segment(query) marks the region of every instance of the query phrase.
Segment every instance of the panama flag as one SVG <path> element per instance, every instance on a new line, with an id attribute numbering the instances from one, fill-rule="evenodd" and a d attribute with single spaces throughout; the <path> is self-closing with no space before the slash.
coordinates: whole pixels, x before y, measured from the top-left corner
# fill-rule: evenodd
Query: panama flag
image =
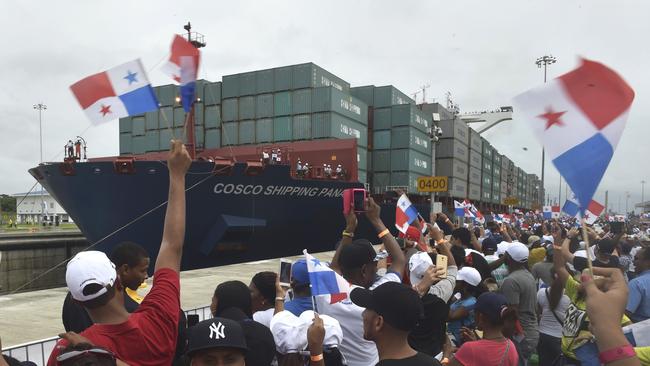
<path id="1" fill-rule="evenodd" d="M 542 208 L 543 214 L 543 218 L 546 219 L 551 219 L 552 217 L 552 207 L 550 206 L 543 206 L 543 210 Z"/>
<path id="2" fill-rule="evenodd" d="M 162 70 L 180 84 L 180 91 L 183 108 L 186 112 L 190 111 L 194 98 L 200 58 L 200 53 L 199 49 L 195 47 L 186 39 L 179 35 L 175 35 L 171 46 L 170 57 L 166 64 L 162 66 Z"/>
<path id="3" fill-rule="evenodd" d="M 572 217 L 574 217 L 578 216 L 579 210 L 579 205 L 577 201 L 574 197 L 570 197 L 572 198 L 566 200 L 563 206 L 562 211 L 568 215 Z"/>
<path id="4" fill-rule="evenodd" d="M 464 208 L 464 217 L 469 218 L 474 218 L 476 217 L 473 211 L 472 210 L 473 205 L 470 201 L 466 200 L 464 200 L 462 204 L 463 204 Z"/>
<path id="5" fill-rule="evenodd" d="M 350 290 L 350 284 L 340 275 L 311 255 L 305 249 L 303 252 L 306 261 L 311 287 L 311 292 L 312 296 L 330 295 L 330 305 L 343 300 L 344 300 L 348 297 Z"/>
<path id="6" fill-rule="evenodd" d="M 481 224 L 483 224 L 485 223 L 485 219 L 483 215 L 481 213 L 472 203 L 469 209 L 475 220 L 477 222 Z"/>
<path id="7" fill-rule="evenodd" d="M 397 203 L 395 219 L 395 225 L 400 232 L 406 233 L 411 223 L 418 218 L 418 213 L 416 208 L 412 204 L 406 195 L 402 194 Z"/>
<path id="8" fill-rule="evenodd" d="M 158 109 L 159 105 L 140 60 L 138 59 L 87 77 L 70 86 L 71 91 L 90 120 L 94 123 L 100 123 L 120 118 L 139 114 Z"/>
<path id="9" fill-rule="evenodd" d="M 560 214 L 561 212 L 559 204 L 558 206 L 552 206 L 551 209 L 551 217 L 555 219 L 556 219 L 560 218 Z"/>
<path id="10" fill-rule="evenodd" d="M 576 196 L 582 213 L 586 210 L 605 172 L 625 126 L 630 107 L 634 98 L 634 91 L 616 72 L 597 62 L 582 59 L 580 67 L 545 84 L 515 97 L 516 111 L 528 122 L 557 169 L 567 182 Z"/>
<path id="11" fill-rule="evenodd" d="M 465 215 L 465 208 L 464 204 L 454 200 L 454 202 L 455 216 L 460 217 L 464 217 Z"/>
<path id="12" fill-rule="evenodd" d="M 594 200 L 591 200 L 584 214 L 584 218 L 586 223 L 590 225 L 594 223 L 603 212 L 606 208 L 601 204 Z"/>

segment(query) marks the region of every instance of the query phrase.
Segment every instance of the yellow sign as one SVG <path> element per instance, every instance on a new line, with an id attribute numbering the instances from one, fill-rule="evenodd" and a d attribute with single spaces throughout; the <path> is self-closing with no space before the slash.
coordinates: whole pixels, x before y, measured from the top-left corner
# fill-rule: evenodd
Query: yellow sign
<path id="1" fill-rule="evenodd" d="M 504 200 L 504 204 L 507 205 L 515 205 L 519 204 L 519 200 L 515 197 L 506 197 Z"/>
<path id="2" fill-rule="evenodd" d="M 448 176 L 424 176 L 417 178 L 417 188 L 418 192 L 448 192 Z"/>

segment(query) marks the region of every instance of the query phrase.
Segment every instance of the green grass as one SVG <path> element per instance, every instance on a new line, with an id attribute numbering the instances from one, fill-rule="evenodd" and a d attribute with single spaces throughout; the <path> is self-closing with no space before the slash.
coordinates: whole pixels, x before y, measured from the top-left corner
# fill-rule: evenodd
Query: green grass
<path id="1" fill-rule="evenodd" d="M 17 227 L 12 227 L 10 228 L 8 224 L 3 224 L 0 228 L 0 232 L 4 232 L 8 233 L 13 232 L 39 232 L 62 231 L 66 231 L 79 230 L 75 223 L 61 223 L 58 227 L 54 226 L 40 226 L 36 224 L 18 224 Z"/>

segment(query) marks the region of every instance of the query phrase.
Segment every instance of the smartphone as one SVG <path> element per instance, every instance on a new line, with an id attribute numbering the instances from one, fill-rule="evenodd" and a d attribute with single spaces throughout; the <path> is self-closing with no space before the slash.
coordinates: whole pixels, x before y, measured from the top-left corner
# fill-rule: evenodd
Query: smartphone
<path id="1" fill-rule="evenodd" d="M 281 286 L 288 287 L 290 286 L 292 261 L 284 258 L 281 258 L 280 263 L 280 277 L 279 281 Z"/>
<path id="2" fill-rule="evenodd" d="M 611 233 L 614 234 L 619 234 L 623 233 L 624 225 L 624 223 L 622 222 L 609 222 L 610 230 Z"/>
<path id="3" fill-rule="evenodd" d="M 192 327 L 198 323 L 199 321 L 199 315 L 197 314 L 191 314 L 187 315 L 187 328 Z"/>
<path id="4" fill-rule="evenodd" d="M 344 215 L 348 214 L 352 208 L 353 198 L 353 190 L 355 189 L 345 189 L 343 192 L 343 211 Z"/>
<path id="5" fill-rule="evenodd" d="M 439 268 L 444 268 L 444 275 L 440 277 L 442 278 L 446 278 L 447 276 L 447 257 L 444 255 L 437 255 L 436 258 L 436 267 Z"/>
<path id="6" fill-rule="evenodd" d="M 353 195 L 353 203 L 354 211 L 358 213 L 365 212 L 366 210 L 366 203 L 367 193 L 365 189 L 358 189 L 354 188 L 352 193 Z"/>

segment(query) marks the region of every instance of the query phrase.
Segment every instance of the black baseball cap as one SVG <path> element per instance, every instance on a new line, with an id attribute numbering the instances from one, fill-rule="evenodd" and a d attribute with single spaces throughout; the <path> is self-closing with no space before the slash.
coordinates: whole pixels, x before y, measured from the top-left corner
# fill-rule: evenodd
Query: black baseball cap
<path id="1" fill-rule="evenodd" d="M 188 348 L 187 353 L 190 357 L 198 351 L 214 348 L 233 348 L 242 350 L 245 353 L 248 349 L 242 327 L 238 322 L 233 320 L 219 317 L 205 320 L 188 329 Z"/>
<path id="2" fill-rule="evenodd" d="M 373 290 L 369 290 L 362 288 L 356 288 L 351 293 L 351 301 L 358 306 L 372 310 L 383 317 L 385 322 L 397 329 L 405 331 L 410 331 L 414 329 L 423 315 L 423 307 L 422 302 L 418 294 L 411 288 L 403 284 L 396 282 L 386 282 Z"/>
<path id="3" fill-rule="evenodd" d="M 479 312 L 487 316 L 493 322 L 497 323 L 501 320 L 503 312 L 507 307 L 507 300 L 504 295 L 494 292 L 487 292 L 482 294 L 478 297 L 475 305 L 474 310 Z"/>
<path id="4" fill-rule="evenodd" d="M 358 239 L 349 244 L 342 246 L 339 256 L 339 263 L 342 268 L 347 269 L 361 268 L 363 265 L 375 262 L 377 255 L 371 243 L 365 239 Z"/>
<path id="5" fill-rule="evenodd" d="M 482 244 L 482 251 L 484 252 L 491 251 L 496 252 L 498 247 L 497 248 L 497 243 L 495 239 L 491 237 L 487 237 L 485 238 L 484 238 L 481 244 Z"/>

